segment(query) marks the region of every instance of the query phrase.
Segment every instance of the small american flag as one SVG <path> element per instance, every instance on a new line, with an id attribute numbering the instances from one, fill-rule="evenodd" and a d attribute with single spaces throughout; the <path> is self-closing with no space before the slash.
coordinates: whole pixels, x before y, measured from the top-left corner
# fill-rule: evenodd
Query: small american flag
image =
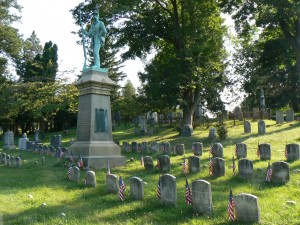
<path id="1" fill-rule="evenodd" d="M 156 166 L 158 170 L 161 170 L 160 160 L 158 158 L 157 161 L 157 165 Z"/>
<path id="2" fill-rule="evenodd" d="M 69 179 L 70 181 L 73 175 L 73 172 L 72 167 L 69 167 L 67 174 L 67 175 Z"/>
<path id="3" fill-rule="evenodd" d="M 109 163 L 109 161 L 107 161 L 107 174 L 110 175 L 111 173 Z"/>
<path id="4" fill-rule="evenodd" d="M 157 195 L 158 199 L 161 199 L 161 193 L 160 182 L 160 178 L 159 176 L 158 182 L 157 191 Z"/>
<path id="5" fill-rule="evenodd" d="M 232 157 L 232 164 L 233 174 L 236 175 L 236 171 L 235 173 L 236 168 L 234 154 Z"/>
<path id="6" fill-rule="evenodd" d="M 77 164 L 79 168 L 83 168 L 84 165 L 83 162 L 81 155 L 80 158 Z"/>
<path id="7" fill-rule="evenodd" d="M 212 167 L 213 167 L 211 158 L 209 155 L 209 175 L 213 175 L 213 171 Z"/>
<path id="8" fill-rule="evenodd" d="M 122 178 L 123 177 L 120 177 L 119 182 L 119 196 L 122 202 L 124 199 L 124 194 L 126 187 L 126 186 Z"/>
<path id="9" fill-rule="evenodd" d="M 212 155 L 213 155 L 213 148 L 211 144 L 210 147 L 209 154 Z"/>
<path id="10" fill-rule="evenodd" d="M 144 157 L 142 155 L 140 160 L 141 166 L 144 166 Z"/>
<path id="11" fill-rule="evenodd" d="M 187 167 L 186 158 L 184 158 L 183 167 L 183 173 L 186 174 L 187 174 Z"/>
<path id="12" fill-rule="evenodd" d="M 284 154 L 286 159 L 288 159 L 288 151 L 287 144 L 285 148 L 285 153 Z"/>
<path id="13" fill-rule="evenodd" d="M 268 164 L 268 167 L 266 177 L 266 181 L 269 182 L 271 181 L 272 177 L 272 170 L 270 165 L 270 161 Z"/>
<path id="14" fill-rule="evenodd" d="M 185 197 L 186 205 L 192 205 L 192 195 L 191 191 L 189 187 L 188 181 L 186 178 L 186 186 Z"/>
<path id="15" fill-rule="evenodd" d="M 74 163 L 74 159 L 75 161 L 74 156 L 72 150 L 70 152 L 70 161 Z"/>
<path id="16" fill-rule="evenodd" d="M 235 216 L 234 213 L 234 206 L 235 208 L 234 203 L 232 191 L 230 188 L 229 200 L 228 201 L 228 206 L 227 210 L 228 212 L 228 216 L 231 221 L 234 221 Z"/>
<path id="17" fill-rule="evenodd" d="M 258 142 L 257 155 L 259 158 L 260 156 L 260 146 Z"/>

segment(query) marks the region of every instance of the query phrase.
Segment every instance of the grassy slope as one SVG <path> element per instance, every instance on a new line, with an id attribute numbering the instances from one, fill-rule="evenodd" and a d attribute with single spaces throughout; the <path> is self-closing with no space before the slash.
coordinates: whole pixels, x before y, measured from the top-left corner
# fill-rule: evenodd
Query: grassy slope
<path id="1" fill-rule="evenodd" d="M 284 149 L 286 143 L 300 143 L 300 122 L 276 125 L 274 121 L 267 121 L 267 134 L 257 136 L 257 122 L 252 123 L 252 134 L 243 134 L 243 126 L 241 121 L 234 127 L 232 121 L 227 123 L 230 138 L 221 142 L 224 148 L 224 157 L 226 161 L 226 176 L 218 178 L 212 178 L 208 176 L 208 152 L 211 141 L 207 139 L 208 133 L 208 128 L 200 127 L 196 129 L 193 136 L 184 138 L 177 136 L 174 129 L 165 127 L 160 129 L 160 133 L 150 137 L 133 135 L 133 128 L 118 127 L 114 132 L 114 139 L 121 142 L 126 141 L 148 142 L 157 141 L 171 142 L 171 148 L 174 144 L 185 143 L 186 156 L 192 155 L 191 148 L 192 141 L 199 141 L 204 143 L 204 152 L 201 158 L 201 172 L 187 175 L 191 187 L 192 180 L 205 179 L 211 183 L 214 212 L 212 216 L 198 216 L 193 214 L 191 206 L 186 206 L 184 201 L 185 185 L 185 178 L 182 171 L 183 156 L 171 156 L 172 169 L 171 174 L 177 177 L 177 194 L 178 198 L 177 207 L 165 207 L 161 205 L 156 196 L 156 191 L 158 176 L 158 171 L 148 172 L 144 171 L 139 162 L 140 155 L 130 153 L 124 154 L 128 159 L 133 157 L 136 161 L 127 163 L 126 167 L 112 168 L 112 172 L 123 178 L 127 184 L 125 202 L 120 202 L 118 195 L 106 194 L 105 188 L 105 170 L 96 171 L 98 185 L 96 189 L 92 188 L 84 188 L 83 183 L 78 184 L 68 181 L 66 177 L 67 168 L 60 166 L 56 159 L 46 156 L 46 162 L 42 166 L 40 156 L 29 152 L 23 152 L 22 157 L 25 161 L 21 168 L 10 168 L 0 165 L 0 225 L 2 213 L 4 224 L 125 224 L 225 224 L 229 223 L 227 217 L 227 204 L 230 186 L 233 190 L 233 194 L 248 193 L 258 196 L 262 224 L 297 224 L 300 220 L 299 209 L 300 199 L 299 195 L 300 173 L 292 173 L 293 169 L 300 169 L 300 160 L 290 163 L 291 181 L 284 185 L 277 185 L 264 182 L 267 165 L 267 161 L 259 161 L 256 155 L 257 143 L 271 143 L 272 157 L 271 162 L 284 160 Z M 228 169 L 235 146 L 239 141 L 248 144 L 248 158 L 253 160 L 255 172 L 254 180 L 244 181 L 233 175 L 231 169 Z M 142 201 L 131 201 L 129 194 L 129 185 L 128 181 L 131 176 L 138 176 L 146 183 L 144 191 L 146 198 Z M 68 146 L 68 141 L 76 135 L 73 131 L 64 136 L 64 145 Z M 294 207 L 286 204 L 286 200 L 292 200 L 298 202 Z M 19 151 L 10 151 L 11 155 L 17 156 Z M 155 161 L 159 154 L 150 154 Z M 33 195 L 33 200 L 28 198 L 29 193 Z M 60 213 L 66 213 L 65 217 L 60 216 Z M 259 168 L 263 169 L 263 173 L 257 170 Z M 82 181 L 84 176 L 82 171 L 81 175 Z M 41 206 L 45 202 L 47 206 Z"/>

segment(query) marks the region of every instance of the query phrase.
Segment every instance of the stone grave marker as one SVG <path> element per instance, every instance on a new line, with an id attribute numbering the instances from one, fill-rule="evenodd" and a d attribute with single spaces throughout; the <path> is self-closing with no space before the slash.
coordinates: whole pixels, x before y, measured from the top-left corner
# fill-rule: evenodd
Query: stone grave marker
<path id="1" fill-rule="evenodd" d="M 289 163 L 281 161 L 276 162 L 272 163 L 272 175 L 271 180 L 273 183 L 277 183 L 282 184 L 288 182 L 290 179 L 290 172 Z"/>
<path id="2" fill-rule="evenodd" d="M 258 107 L 254 107 L 256 108 L 253 108 L 253 119 L 255 120 L 259 119 L 260 111 Z"/>
<path id="3" fill-rule="evenodd" d="M 265 134 L 266 132 L 266 126 L 265 121 L 261 120 L 259 120 L 258 123 L 258 134 Z"/>
<path id="4" fill-rule="evenodd" d="M 86 186 L 96 187 L 96 179 L 95 172 L 93 171 L 87 171 L 85 176 L 85 180 Z"/>
<path id="5" fill-rule="evenodd" d="M 251 133 L 251 123 L 249 121 L 245 121 L 244 124 L 244 133 Z"/>
<path id="6" fill-rule="evenodd" d="M 210 128 L 209 133 L 209 134 L 208 138 L 211 139 L 215 139 L 217 137 L 216 134 L 216 128 Z"/>
<path id="7" fill-rule="evenodd" d="M 218 177 L 226 175 L 225 174 L 225 163 L 224 159 L 217 157 L 211 159 L 212 161 L 212 174 L 214 177 Z"/>
<path id="8" fill-rule="evenodd" d="M 165 174 L 160 177 L 161 196 L 161 203 L 164 205 L 172 205 L 176 206 L 177 204 L 177 196 L 176 181 L 176 177 L 172 175 L 168 174 Z"/>
<path id="9" fill-rule="evenodd" d="M 258 197 L 255 196 L 250 194 L 243 193 L 236 196 L 234 196 L 235 209 L 236 215 L 236 219 L 237 221 L 246 222 L 259 222 L 260 218 L 260 212 L 258 202 Z"/>
<path id="10" fill-rule="evenodd" d="M 6 150 L 16 149 L 16 146 L 14 144 L 14 133 L 12 131 L 8 131 L 4 133 L 4 144 L 3 149 Z"/>
<path id="11" fill-rule="evenodd" d="M 123 152 L 128 153 L 126 152 L 130 152 L 130 144 L 126 141 L 124 141 L 122 146 L 123 148 Z"/>
<path id="12" fill-rule="evenodd" d="M 199 142 L 196 142 L 192 144 L 192 148 L 195 156 L 202 156 L 203 150 L 203 144 Z"/>
<path id="13" fill-rule="evenodd" d="M 6 165 L 6 153 L 2 153 L 2 155 L 1 159 L 2 159 L 1 163 L 5 165 Z"/>
<path id="14" fill-rule="evenodd" d="M 299 145 L 294 143 L 295 144 L 287 144 L 286 146 L 287 156 L 287 160 L 290 161 L 299 160 L 300 158 L 300 150 Z"/>
<path id="15" fill-rule="evenodd" d="M 223 147 L 221 143 L 214 143 L 212 147 L 212 156 L 215 157 L 223 158 L 224 157 L 223 152 Z"/>
<path id="16" fill-rule="evenodd" d="M 171 147 L 170 142 L 162 142 L 160 146 L 162 146 L 160 148 L 162 153 L 165 154 L 169 155 L 171 152 Z"/>
<path id="17" fill-rule="evenodd" d="M 143 180 L 137 177 L 132 177 L 129 179 L 130 187 L 130 193 L 132 198 L 136 200 L 140 200 L 144 199 L 144 187 Z"/>
<path id="18" fill-rule="evenodd" d="M 200 172 L 200 158 L 197 156 L 190 156 L 188 159 L 188 164 L 189 172 L 192 173 Z"/>
<path id="19" fill-rule="evenodd" d="M 34 133 L 35 131 L 34 139 L 35 137 L 34 141 L 35 139 L 35 143 L 36 141 L 37 143 L 41 141 L 40 134 L 40 130 L 39 129 L 35 129 Z"/>
<path id="20" fill-rule="evenodd" d="M 12 167 L 16 167 L 16 162 L 14 156 L 11 156 L 10 159 L 11 165 Z"/>
<path id="21" fill-rule="evenodd" d="M 295 117 L 294 119 L 294 111 L 292 110 L 290 110 L 286 112 L 286 122 L 290 122 L 294 121 Z"/>
<path id="22" fill-rule="evenodd" d="M 245 158 L 247 158 L 247 145 L 243 143 L 237 143 L 236 146 L 236 155 L 238 159 Z"/>
<path id="23" fill-rule="evenodd" d="M 141 116 L 140 119 L 140 125 L 141 123 L 140 131 L 141 136 L 142 135 L 146 135 L 147 133 L 147 120 L 145 116 Z"/>
<path id="24" fill-rule="evenodd" d="M 156 140 L 155 142 L 152 142 L 151 145 L 151 152 L 154 153 L 158 153 L 159 151 L 159 144 Z"/>
<path id="25" fill-rule="evenodd" d="M 72 175 L 71 180 L 76 182 L 79 183 L 80 181 L 80 170 L 77 166 L 73 166 L 75 167 L 72 167 Z"/>
<path id="26" fill-rule="evenodd" d="M 29 140 L 27 137 L 26 133 L 25 133 L 21 136 L 23 137 L 19 139 L 18 148 L 20 150 L 26 150 L 27 148 L 27 143 Z"/>
<path id="27" fill-rule="evenodd" d="M 141 147 L 142 153 L 147 153 L 148 151 L 148 142 L 145 142 L 145 141 L 141 143 Z"/>
<path id="28" fill-rule="evenodd" d="M 253 169 L 253 162 L 251 160 L 247 159 L 243 158 L 245 159 L 240 159 L 238 162 L 238 173 L 240 178 L 245 179 L 252 179 L 253 177 L 254 170 Z"/>
<path id="29" fill-rule="evenodd" d="M 56 147 L 61 147 L 62 145 L 62 135 L 54 135 L 51 137 L 50 144 L 51 146 Z"/>
<path id="30" fill-rule="evenodd" d="M 171 167 L 170 158 L 168 155 L 162 155 L 160 156 L 159 157 L 160 165 L 162 173 L 170 172 L 171 171 Z"/>
<path id="31" fill-rule="evenodd" d="M 193 212 L 201 215 L 204 214 L 211 214 L 213 209 L 212 198 L 211 185 L 208 181 L 202 180 L 197 180 L 192 182 L 192 186 Z"/>
<path id="32" fill-rule="evenodd" d="M 154 169 L 154 165 L 152 157 L 148 156 L 145 156 L 144 159 L 144 166 L 146 170 L 153 170 Z"/>
<path id="33" fill-rule="evenodd" d="M 284 122 L 284 115 L 283 111 L 278 111 L 280 110 L 276 111 L 276 123 L 279 124 Z"/>
<path id="34" fill-rule="evenodd" d="M 16 159 L 16 165 L 17 167 L 21 167 L 22 164 L 21 159 L 22 158 L 18 157 Z"/>
<path id="35" fill-rule="evenodd" d="M 10 157 L 11 159 L 10 155 L 6 155 L 6 164 L 7 166 L 11 166 L 11 160 Z"/>
<path id="36" fill-rule="evenodd" d="M 134 141 L 132 142 L 131 143 L 131 147 L 132 153 L 137 153 L 138 151 L 138 143 Z"/>
<path id="37" fill-rule="evenodd" d="M 113 193 L 117 194 L 119 192 L 118 181 L 118 177 L 116 175 L 112 174 L 107 174 L 106 177 L 106 192 L 109 193 Z"/>
<path id="38" fill-rule="evenodd" d="M 175 154 L 178 155 L 184 155 L 185 149 L 185 145 L 183 144 L 179 144 L 175 145 Z"/>
<path id="39" fill-rule="evenodd" d="M 263 143 L 259 145 L 260 156 L 260 160 L 271 160 L 271 148 L 270 144 L 266 143 Z"/>

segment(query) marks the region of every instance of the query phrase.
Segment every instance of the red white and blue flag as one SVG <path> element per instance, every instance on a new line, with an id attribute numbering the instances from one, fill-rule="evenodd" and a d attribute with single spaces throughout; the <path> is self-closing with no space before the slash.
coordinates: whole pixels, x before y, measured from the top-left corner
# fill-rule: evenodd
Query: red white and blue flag
<path id="1" fill-rule="evenodd" d="M 119 182 L 119 196 L 122 202 L 124 199 L 124 194 L 126 187 L 126 186 L 122 178 L 123 177 L 120 177 Z"/>
<path id="2" fill-rule="evenodd" d="M 186 158 L 184 158 L 183 167 L 183 173 L 186 174 L 187 174 L 187 167 Z"/>
<path id="3" fill-rule="evenodd" d="M 83 168 L 83 166 L 84 166 L 82 157 L 80 156 L 79 160 L 77 164 L 79 168 Z"/>
<path id="4" fill-rule="evenodd" d="M 185 197 L 186 205 L 192 205 L 192 193 L 189 187 L 188 181 L 186 178 L 186 186 Z"/>
<path id="5" fill-rule="evenodd" d="M 72 150 L 70 152 L 70 160 L 73 164 L 75 160 L 74 157 Z"/>
<path id="6" fill-rule="evenodd" d="M 140 160 L 141 166 L 144 166 L 144 157 L 142 155 Z"/>
<path id="7" fill-rule="evenodd" d="M 272 177 L 272 170 L 270 165 L 270 161 L 268 164 L 268 167 L 266 177 L 266 181 L 269 182 L 271 181 Z"/>
<path id="8" fill-rule="evenodd" d="M 233 197 L 232 190 L 230 189 L 229 199 L 228 202 L 228 206 L 227 210 L 228 212 L 228 216 L 231 221 L 234 221 L 235 215 L 234 210 L 234 206 L 235 208 Z"/>
<path id="9" fill-rule="evenodd" d="M 67 175 L 69 179 L 70 181 L 73 175 L 73 171 L 72 167 L 69 167 L 67 174 Z"/>
<path id="10" fill-rule="evenodd" d="M 157 193 L 156 192 L 158 199 L 161 199 L 161 194 L 160 181 L 160 176 L 158 180 Z"/>
<path id="11" fill-rule="evenodd" d="M 213 175 L 213 167 L 211 158 L 209 155 L 209 175 Z"/>
<path id="12" fill-rule="evenodd" d="M 156 166 L 158 170 L 161 170 L 160 160 L 158 158 L 157 161 L 157 165 Z"/>

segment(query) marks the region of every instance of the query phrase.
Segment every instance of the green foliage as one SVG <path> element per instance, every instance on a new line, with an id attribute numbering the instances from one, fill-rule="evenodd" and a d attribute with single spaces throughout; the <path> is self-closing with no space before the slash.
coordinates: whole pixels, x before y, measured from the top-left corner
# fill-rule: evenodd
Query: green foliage
<path id="1" fill-rule="evenodd" d="M 217 133 L 220 140 L 225 140 L 228 136 L 228 132 L 226 126 L 225 127 L 224 123 L 222 123 L 218 125 L 217 128 Z"/>
<path id="2" fill-rule="evenodd" d="M 136 95 L 136 90 L 134 86 L 133 85 L 130 80 L 128 80 L 122 89 L 122 96 L 125 98 L 131 98 L 131 97 Z"/>

